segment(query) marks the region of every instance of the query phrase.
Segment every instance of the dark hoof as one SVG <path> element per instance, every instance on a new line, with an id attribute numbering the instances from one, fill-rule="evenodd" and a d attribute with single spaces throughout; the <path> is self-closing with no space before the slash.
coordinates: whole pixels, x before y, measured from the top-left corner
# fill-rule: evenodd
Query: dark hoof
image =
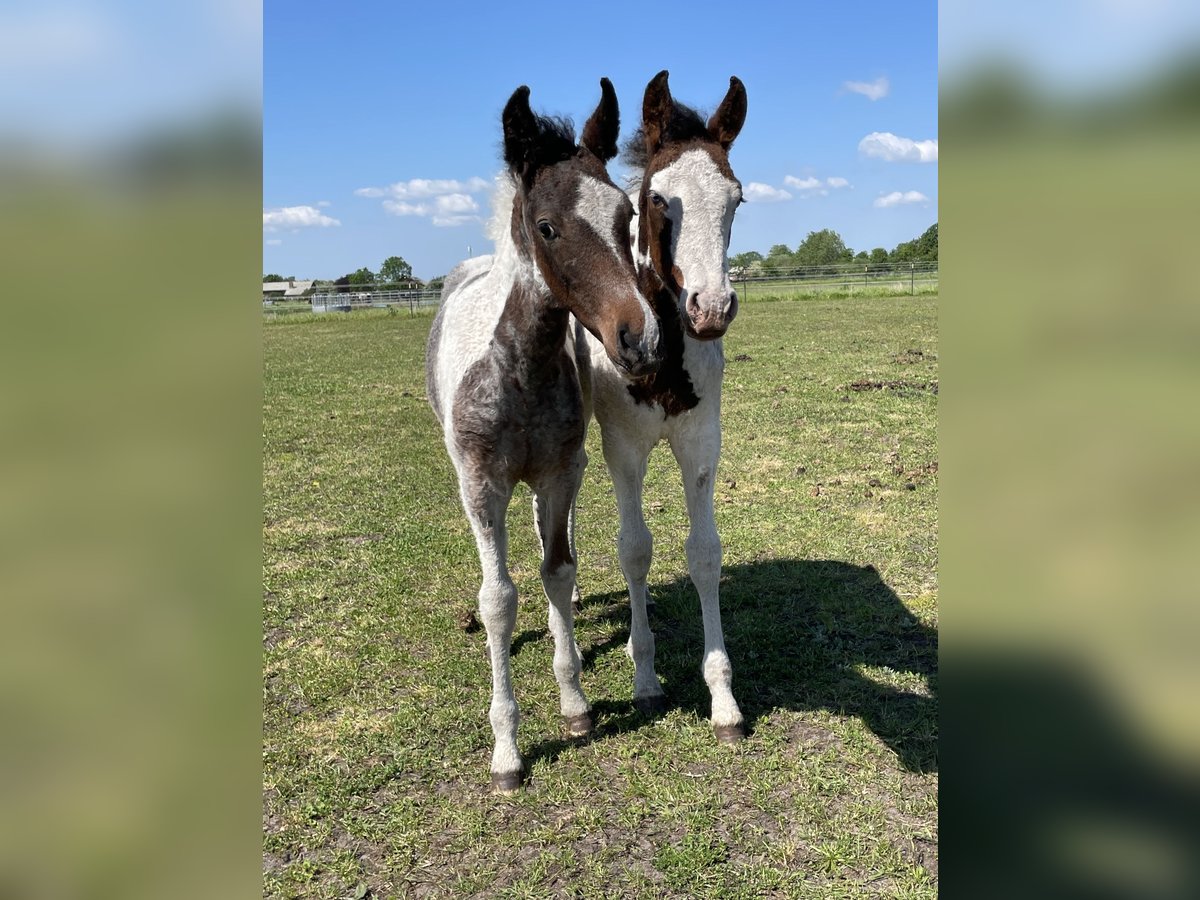
<path id="1" fill-rule="evenodd" d="M 737 723 L 732 725 L 714 726 L 714 733 L 718 742 L 722 744 L 736 744 L 745 738 L 744 723 Z"/>
<path id="2" fill-rule="evenodd" d="M 589 735 L 593 729 L 593 722 L 590 713 L 586 713 L 571 717 L 565 717 L 566 729 L 568 733 L 571 737 L 583 737 Z"/>
<path id="3" fill-rule="evenodd" d="M 667 711 L 668 707 L 668 702 L 666 696 L 662 694 L 645 697 L 634 698 L 634 703 L 638 712 L 647 717 L 655 717 L 661 715 Z"/>
<path id="4" fill-rule="evenodd" d="M 493 793 L 504 795 L 511 795 L 516 794 L 520 790 L 522 782 L 522 773 L 518 771 L 507 773 L 492 773 L 491 777 L 492 789 Z"/>

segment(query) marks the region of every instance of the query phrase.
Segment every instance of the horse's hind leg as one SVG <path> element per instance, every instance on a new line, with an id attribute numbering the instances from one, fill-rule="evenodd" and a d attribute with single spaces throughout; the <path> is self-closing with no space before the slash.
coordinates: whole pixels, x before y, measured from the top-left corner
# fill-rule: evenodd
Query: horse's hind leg
<path id="1" fill-rule="evenodd" d="M 472 490 L 463 485 L 464 505 L 477 543 L 483 575 L 479 596 L 480 617 L 486 630 L 492 674 L 492 696 L 489 715 L 494 735 L 494 746 L 491 764 L 492 787 L 500 793 L 511 793 L 519 789 L 522 776 L 522 763 L 516 741 L 519 712 L 511 682 L 510 667 L 510 649 L 517 609 L 517 593 L 507 568 L 507 539 L 505 516 L 509 499 L 486 487 Z"/>
<path id="2" fill-rule="evenodd" d="M 573 737 L 590 733 L 592 726 L 590 707 L 580 685 L 581 657 L 574 635 L 574 615 L 572 595 L 577 569 L 570 542 L 568 521 L 572 505 L 582 473 L 582 462 L 568 471 L 537 485 L 535 504 L 543 550 L 541 576 L 549 605 L 548 624 L 555 646 L 553 667 L 560 691 L 560 708 L 568 731 Z"/>
<path id="3" fill-rule="evenodd" d="M 681 469 L 690 523 L 686 546 L 689 573 L 699 595 L 702 610 L 705 644 L 702 672 L 710 691 L 712 702 L 712 723 L 716 737 L 723 743 L 732 743 L 744 737 L 743 716 L 731 691 L 732 667 L 725 647 L 719 603 L 719 585 L 722 551 L 713 513 L 714 483 L 720 450 L 719 421 L 708 426 L 685 433 L 676 433 L 671 436 L 671 446 Z"/>

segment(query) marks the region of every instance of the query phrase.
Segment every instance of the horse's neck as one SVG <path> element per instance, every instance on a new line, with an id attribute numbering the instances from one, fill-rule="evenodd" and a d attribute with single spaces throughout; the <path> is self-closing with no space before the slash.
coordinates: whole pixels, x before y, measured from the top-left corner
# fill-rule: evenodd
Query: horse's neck
<path id="1" fill-rule="evenodd" d="M 547 365 L 565 346 L 568 317 L 568 311 L 557 304 L 533 263 L 510 241 L 497 249 L 497 264 L 507 269 L 510 274 L 508 293 L 493 335 L 492 346 L 506 370 L 518 376 L 533 377 L 548 371 Z"/>

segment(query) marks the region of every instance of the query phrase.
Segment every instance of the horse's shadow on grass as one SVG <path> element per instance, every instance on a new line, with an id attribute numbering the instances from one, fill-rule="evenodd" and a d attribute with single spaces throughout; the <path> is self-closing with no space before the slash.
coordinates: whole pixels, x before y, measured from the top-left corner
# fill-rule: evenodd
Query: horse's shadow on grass
<path id="1" fill-rule="evenodd" d="M 757 721 L 775 709 L 822 710 L 859 718 L 912 771 L 929 772 L 937 770 L 937 632 L 916 619 L 871 566 L 861 567 L 838 561 L 781 559 L 724 567 L 721 585 L 721 608 L 725 636 L 734 671 L 734 690 L 751 735 Z M 687 577 L 665 584 L 651 583 L 651 625 L 656 637 L 656 669 L 672 707 L 687 709 L 705 719 L 710 713 L 710 697 L 700 671 L 703 648 L 703 630 L 699 599 Z M 611 619 L 621 624 L 610 638 L 583 649 L 585 670 L 603 653 L 622 652 L 629 633 L 629 607 L 625 592 L 586 597 L 580 619 Z M 593 699 L 598 737 L 639 728 L 646 722 L 630 701 Z M 567 742 L 551 741 L 533 749 L 532 759 L 557 756 Z M 916 675 L 915 692 L 884 683 L 890 677 L 912 683 Z"/>

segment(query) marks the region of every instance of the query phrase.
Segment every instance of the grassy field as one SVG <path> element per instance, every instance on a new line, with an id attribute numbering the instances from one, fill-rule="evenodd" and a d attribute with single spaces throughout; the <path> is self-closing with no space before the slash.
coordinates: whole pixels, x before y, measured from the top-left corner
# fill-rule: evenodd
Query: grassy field
<path id="1" fill-rule="evenodd" d="M 593 426 L 579 516 L 578 541 L 584 608 L 577 621 L 585 690 L 596 711 L 596 733 L 582 744 L 563 739 L 527 490 L 510 507 L 511 562 L 521 601 L 514 643 L 514 684 L 523 715 L 518 740 L 532 774 L 525 790 L 513 799 L 489 795 L 489 672 L 481 634 L 459 627 L 478 589 L 478 561 L 436 422 L 424 398 L 423 346 L 432 317 L 385 311 L 273 318 L 265 323 L 264 504 L 264 892 L 271 897 L 499 896 L 504 897 L 934 897 L 937 889 L 937 296 L 747 303 L 725 341 L 724 448 L 715 501 L 724 550 L 722 608 L 736 694 L 751 732 L 737 748 L 716 745 L 707 720 L 708 694 L 699 672 L 703 631 L 683 552 L 687 523 L 674 460 L 661 446 L 651 458 L 645 497 L 657 555 L 650 575 L 658 671 L 672 704 L 665 716 L 645 719 L 632 707 L 627 605 L 615 552 L 616 510 Z"/>

